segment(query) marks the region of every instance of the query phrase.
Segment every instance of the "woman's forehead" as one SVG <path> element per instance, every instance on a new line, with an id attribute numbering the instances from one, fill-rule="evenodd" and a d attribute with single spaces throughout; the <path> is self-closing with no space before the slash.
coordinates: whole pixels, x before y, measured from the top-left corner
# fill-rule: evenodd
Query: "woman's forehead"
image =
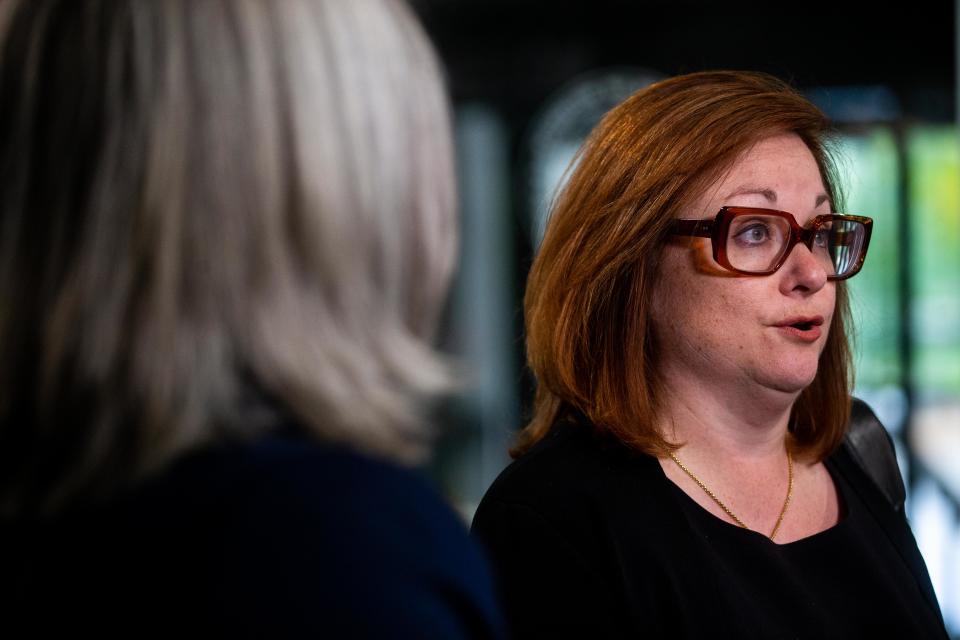
<path id="1" fill-rule="evenodd" d="M 819 166 L 806 144 L 796 134 L 784 134 L 763 139 L 745 150 L 692 204 L 692 210 L 687 213 L 699 216 L 714 214 L 721 206 L 734 204 L 782 209 L 787 208 L 815 209 L 829 203 L 830 197 L 824 184 Z"/>

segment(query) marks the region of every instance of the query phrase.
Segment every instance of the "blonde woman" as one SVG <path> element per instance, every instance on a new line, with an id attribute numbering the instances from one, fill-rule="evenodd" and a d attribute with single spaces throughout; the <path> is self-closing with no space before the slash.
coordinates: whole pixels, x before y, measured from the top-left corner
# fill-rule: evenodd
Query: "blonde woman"
<path id="1" fill-rule="evenodd" d="M 28 623 L 36 636 L 61 628 L 133 635 L 185 632 L 257 637 L 487 637 L 496 635 L 497 620 L 486 570 L 458 520 L 408 466 L 422 460 L 432 442 L 423 407 L 449 384 L 445 366 L 429 345 L 454 261 L 456 240 L 449 118 L 436 58 L 408 7 L 398 0 L 27 0 L 4 2 L 0 76 L 0 525 L 5 621 Z"/>

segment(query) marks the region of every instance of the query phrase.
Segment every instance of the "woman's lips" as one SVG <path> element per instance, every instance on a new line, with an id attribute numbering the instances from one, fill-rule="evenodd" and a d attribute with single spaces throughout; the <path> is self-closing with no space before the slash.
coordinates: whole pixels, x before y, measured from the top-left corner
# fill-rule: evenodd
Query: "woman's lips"
<path id="1" fill-rule="evenodd" d="M 823 316 L 798 316 L 789 318 L 776 324 L 775 327 L 785 335 L 797 340 L 810 343 L 817 341 L 821 335 L 821 327 L 823 320 Z"/>
<path id="2" fill-rule="evenodd" d="M 815 342 L 822 335 L 819 326 L 812 326 L 808 329 L 802 329 L 789 325 L 784 326 L 777 326 L 778 330 L 794 339 L 804 342 Z"/>

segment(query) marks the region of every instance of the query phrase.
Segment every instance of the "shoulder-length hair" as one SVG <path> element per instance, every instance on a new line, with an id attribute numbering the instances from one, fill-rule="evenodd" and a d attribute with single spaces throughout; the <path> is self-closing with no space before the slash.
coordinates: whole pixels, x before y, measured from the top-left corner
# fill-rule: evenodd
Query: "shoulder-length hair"
<path id="1" fill-rule="evenodd" d="M 558 420 L 578 414 L 635 450 L 661 456 L 676 448 L 655 428 L 664 392 L 658 373 L 658 347 L 651 325 L 651 298 L 670 221 L 718 179 L 747 148 L 769 135 L 796 133 L 812 151 L 834 210 L 842 210 L 842 196 L 830 150 L 831 128 L 822 112 L 784 82 L 763 73 L 721 71 L 696 73 L 664 80 L 636 93 L 606 115 L 579 151 L 571 175 L 555 202 L 540 250 L 531 267 L 525 297 L 527 361 L 538 382 L 533 415 L 512 453 L 518 456 L 546 435 Z M 845 282 L 836 282 L 836 309 L 816 378 L 794 404 L 790 424 L 791 446 L 798 455 L 821 460 L 841 442 L 848 421 L 852 371 L 847 332 L 849 310 Z"/>
<path id="2" fill-rule="evenodd" d="M 449 368 L 429 344 L 444 299 L 457 247 L 449 112 L 437 58 L 408 7 L 396 0 L 29 0 L 6 5 L 0 61 L 0 513 L 51 512 L 81 499 L 108 495 L 163 466 L 188 449 L 224 439 L 255 435 L 291 419 L 317 437 L 406 462 L 420 460 L 430 441 L 422 402 L 449 387 Z"/>

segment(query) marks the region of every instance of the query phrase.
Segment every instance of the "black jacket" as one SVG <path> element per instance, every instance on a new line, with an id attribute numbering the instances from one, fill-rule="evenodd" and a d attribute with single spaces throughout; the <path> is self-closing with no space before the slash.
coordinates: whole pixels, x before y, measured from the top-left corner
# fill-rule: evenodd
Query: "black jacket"
<path id="1" fill-rule="evenodd" d="M 418 474 L 341 448 L 320 445 L 307 438 L 277 434 L 251 442 L 219 446 L 181 459 L 170 469 L 122 499 L 45 521 L 0 521 L 0 605 L 6 637 L 69 637 L 380 638 L 500 638 L 502 629 L 487 565 L 459 519 Z"/>

